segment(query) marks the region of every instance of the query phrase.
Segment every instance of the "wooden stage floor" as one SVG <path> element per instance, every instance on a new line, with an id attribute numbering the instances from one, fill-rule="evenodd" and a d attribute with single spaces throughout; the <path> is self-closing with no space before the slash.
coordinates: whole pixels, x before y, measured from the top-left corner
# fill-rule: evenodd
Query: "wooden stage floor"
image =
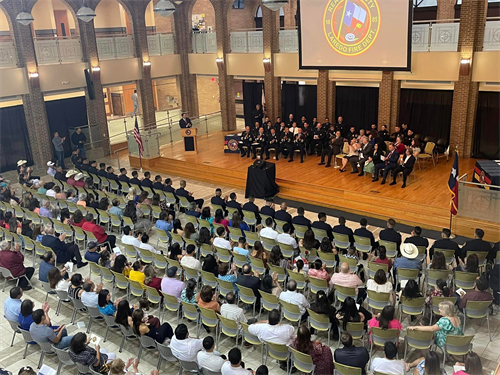
<path id="1" fill-rule="evenodd" d="M 306 156 L 302 165 L 298 157 L 291 163 L 284 159 L 275 162 L 272 151 L 270 162 L 276 163 L 277 183 L 280 189 L 279 197 L 382 219 L 390 217 L 409 225 L 420 225 L 429 229 L 439 230 L 449 226 L 449 209 L 450 195 L 447 184 L 452 165 L 452 158 L 448 163 L 443 156 L 435 167 L 429 162 L 421 162 L 421 170 L 417 167 L 409 178 L 406 189 L 401 188 L 401 176 L 396 186 L 382 185 L 378 182 L 372 183 L 371 176 L 359 177 L 351 173 L 350 164 L 345 174 L 332 167 L 317 166 L 321 159 L 316 156 Z M 206 136 L 198 136 L 198 155 L 185 155 L 183 141 L 161 146 L 161 157 L 142 161 L 147 163 L 144 167 L 157 171 L 241 189 L 245 189 L 247 168 L 254 160 L 235 154 L 225 154 L 223 149 L 224 141 L 224 132 L 216 132 Z M 454 221 L 453 230 L 459 235 L 472 236 L 474 228 L 481 226 L 487 233 L 493 230 L 498 237 L 498 225 L 488 222 L 480 222 L 458 216 Z M 459 174 L 467 173 L 471 176 L 476 159 L 460 159 Z M 131 157 L 131 165 L 139 166 L 138 159 Z"/>

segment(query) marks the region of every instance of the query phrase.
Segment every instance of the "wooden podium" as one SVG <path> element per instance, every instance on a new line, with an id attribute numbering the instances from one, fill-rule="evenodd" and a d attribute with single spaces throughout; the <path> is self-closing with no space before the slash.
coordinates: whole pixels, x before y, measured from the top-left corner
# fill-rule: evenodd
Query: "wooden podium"
<path id="1" fill-rule="evenodd" d="M 181 128 L 181 135 L 184 139 L 185 153 L 190 154 L 197 154 L 197 142 L 196 138 L 197 134 L 197 129 L 195 128 Z"/>

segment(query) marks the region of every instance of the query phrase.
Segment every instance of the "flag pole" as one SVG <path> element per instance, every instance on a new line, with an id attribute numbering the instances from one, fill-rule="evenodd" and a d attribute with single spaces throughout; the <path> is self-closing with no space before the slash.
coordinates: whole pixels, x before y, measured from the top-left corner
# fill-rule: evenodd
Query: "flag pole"
<path id="1" fill-rule="evenodd" d="M 142 163 L 142 153 L 140 149 L 139 150 L 140 166 L 140 170 L 141 174 L 143 172 Z M 135 115 L 135 121 L 137 124 L 137 115 Z"/>

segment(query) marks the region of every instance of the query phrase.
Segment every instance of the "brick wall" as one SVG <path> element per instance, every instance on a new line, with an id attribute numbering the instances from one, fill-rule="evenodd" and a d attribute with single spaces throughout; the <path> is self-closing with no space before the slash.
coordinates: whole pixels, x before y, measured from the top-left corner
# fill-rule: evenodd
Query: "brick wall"
<path id="1" fill-rule="evenodd" d="M 173 108 L 182 107 L 181 97 L 180 90 L 177 77 L 170 78 L 162 79 L 155 80 L 156 88 L 157 101 L 159 110 L 168 110 Z"/>
<path id="2" fill-rule="evenodd" d="M 192 9 L 192 14 L 204 14 L 205 16 L 205 24 L 206 28 L 210 27 L 211 26 L 214 32 L 216 30 L 215 13 L 214 9 L 210 1 L 208 0 L 197 0 L 194 5 Z"/>
<path id="3" fill-rule="evenodd" d="M 285 27 L 294 27 L 296 26 L 296 22 L 295 18 L 297 11 L 297 0 L 289 0 L 287 4 L 283 7 L 284 15 L 284 23 Z"/>
<path id="4" fill-rule="evenodd" d="M 245 9 L 234 9 L 230 8 L 228 12 L 228 18 L 229 30 L 242 29 L 248 29 L 255 28 L 255 21 L 256 11 L 258 6 L 260 2 L 255 0 L 245 0 Z"/>
<path id="5" fill-rule="evenodd" d="M 219 99 L 219 79 L 210 77 L 200 76 L 196 77 L 198 92 L 198 99 L 199 113 L 200 115 L 217 112 L 221 110 Z"/>
<path id="6" fill-rule="evenodd" d="M 379 86 L 379 98 L 378 121 L 378 125 L 386 124 L 390 124 L 391 117 L 392 101 L 392 90 L 393 72 L 382 72 L 382 79 Z"/>
<path id="7" fill-rule="evenodd" d="M 437 20 L 439 20 L 454 19 L 455 11 L 455 6 L 456 0 L 439 0 L 437 3 Z"/>
<path id="8" fill-rule="evenodd" d="M 174 20 L 173 16 L 163 17 L 159 15 L 156 13 L 154 13 L 155 29 L 157 33 L 163 33 L 172 32 L 174 28 L 173 24 Z"/>

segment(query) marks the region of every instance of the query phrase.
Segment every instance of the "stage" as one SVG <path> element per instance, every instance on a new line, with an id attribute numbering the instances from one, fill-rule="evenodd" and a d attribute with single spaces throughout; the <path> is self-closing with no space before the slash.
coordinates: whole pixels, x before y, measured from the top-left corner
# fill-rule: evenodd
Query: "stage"
<path id="1" fill-rule="evenodd" d="M 447 184 L 452 165 L 452 159 L 446 163 L 446 158 L 441 157 L 435 167 L 429 162 L 420 161 L 421 171 L 417 164 L 409 178 L 405 189 L 401 188 L 401 175 L 396 186 L 389 186 L 389 179 L 384 186 L 377 182 L 371 183 L 371 176 L 360 177 L 350 173 L 350 164 L 346 172 L 342 173 L 332 167 L 317 166 L 321 159 L 316 156 L 306 156 L 303 164 L 298 157 L 291 163 L 284 159 L 275 162 L 272 151 L 270 162 L 276 163 L 276 181 L 280 190 L 278 196 L 282 198 L 335 209 L 382 219 L 392 218 L 408 225 L 419 225 L 426 228 L 440 231 L 444 227 L 449 227 L 450 215 L 449 207 L 450 195 Z M 143 168 L 165 173 L 245 190 L 247 169 L 254 160 L 235 154 L 224 153 L 224 132 L 214 133 L 197 137 L 198 147 L 198 155 L 184 155 L 184 142 L 179 142 L 161 146 L 161 157 L 143 161 Z M 458 216 L 453 219 L 453 232 L 460 235 L 473 237 L 474 228 L 480 227 L 485 230 L 488 241 L 498 241 L 500 237 L 500 229 L 497 223 L 475 220 Z M 468 173 L 471 180 L 476 159 L 460 159 L 459 174 Z M 130 157 L 130 164 L 135 167 L 139 167 L 139 158 Z"/>

